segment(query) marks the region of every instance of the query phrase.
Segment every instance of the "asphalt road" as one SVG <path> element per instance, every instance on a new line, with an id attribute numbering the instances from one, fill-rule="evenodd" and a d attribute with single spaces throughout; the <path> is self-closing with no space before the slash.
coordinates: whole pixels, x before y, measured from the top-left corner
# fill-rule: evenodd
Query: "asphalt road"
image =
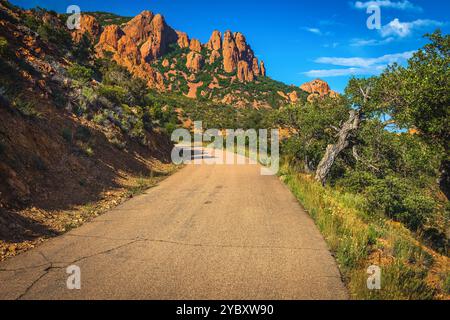
<path id="1" fill-rule="evenodd" d="M 344 299 L 348 297 L 335 262 L 313 221 L 303 210 L 294 197 L 276 176 L 262 176 L 258 165 L 196 165 L 190 164 L 155 187 L 77 229 L 49 241 L 34 249 L 0 264 L 0 299 L 234 299 Z M 66 268 L 72 265 L 79 267 L 81 289 L 68 290 Z"/>

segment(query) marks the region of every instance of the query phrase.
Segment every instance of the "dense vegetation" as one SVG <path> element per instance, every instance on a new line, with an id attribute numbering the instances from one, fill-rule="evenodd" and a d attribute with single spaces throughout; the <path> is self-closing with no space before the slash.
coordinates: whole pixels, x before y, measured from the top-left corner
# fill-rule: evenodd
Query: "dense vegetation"
<path id="1" fill-rule="evenodd" d="M 349 112 L 356 111 L 360 122 L 347 138 L 346 145 L 335 161 L 327 177 L 327 182 L 331 185 L 358 194 L 364 195 L 367 200 L 367 211 L 374 215 L 381 213 L 408 226 L 411 230 L 419 232 L 442 252 L 447 252 L 446 231 L 448 227 L 449 207 L 444 195 L 449 193 L 444 183 L 440 185 L 435 182 L 447 179 L 448 165 L 449 108 L 450 98 L 447 88 L 449 88 L 449 61 L 450 36 L 443 36 L 438 32 L 430 36 L 431 43 L 416 53 L 406 68 L 395 65 L 388 69 L 380 76 L 367 79 L 354 79 L 350 81 L 344 96 L 336 100 L 330 99 L 302 106 L 287 107 L 279 112 L 274 118 L 282 124 L 297 129 L 298 132 L 284 143 L 284 154 L 291 157 L 291 161 L 298 163 L 309 173 L 318 167 L 327 146 L 335 144 L 343 125 L 347 121 Z"/>

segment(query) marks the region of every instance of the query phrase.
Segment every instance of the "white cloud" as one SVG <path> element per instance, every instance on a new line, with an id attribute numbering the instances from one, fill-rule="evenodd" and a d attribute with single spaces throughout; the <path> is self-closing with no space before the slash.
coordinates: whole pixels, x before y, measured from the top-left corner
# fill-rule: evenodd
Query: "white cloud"
<path id="1" fill-rule="evenodd" d="M 363 68 L 356 68 L 356 67 L 341 69 L 335 69 L 313 70 L 303 73 L 307 76 L 313 78 L 324 78 L 329 77 L 348 76 L 352 75 L 356 76 L 361 75 L 375 75 L 381 73 L 386 66 L 373 66 L 375 67 Z"/>
<path id="2" fill-rule="evenodd" d="M 337 48 L 339 46 L 339 42 L 332 42 L 334 43 L 324 44 L 323 47 L 328 48 Z"/>
<path id="3" fill-rule="evenodd" d="M 394 36 L 402 38 L 406 37 L 412 34 L 416 30 L 425 28 L 430 27 L 440 27 L 446 24 L 445 23 L 433 20 L 425 19 L 421 19 L 410 22 L 402 22 L 397 18 L 386 25 L 380 30 L 381 36 L 385 38 Z"/>
<path id="4" fill-rule="evenodd" d="M 368 1 L 364 2 L 360 1 L 356 1 L 353 5 L 354 8 L 359 9 L 364 9 L 364 10 L 371 6 L 376 6 L 394 9 L 401 10 L 405 10 L 420 11 L 424 10 L 420 7 L 415 5 L 409 1 L 407 0 L 398 1 L 382 0 L 378 0 L 376 1 Z"/>
<path id="5" fill-rule="evenodd" d="M 373 39 L 358 39 L 358 38 L 350 40 L 350 46 L 355 47 L 360 47 L 375 46 L 379 46 L 391 43 L 392 42 L 395 40 L 393 37 L 391 37 L 381 40 Z"/>
<path id="6" fill-rule="evenodd" d="M 305 30 L 311 33 L 317 34 L 318 35 L 322 35 L 322 31 L 320 29 L 316 28 L 314 28 L 304 27 L 303 30 Z"/>
<path id="7" fill-rule="evenodd" d="M 410 51 L 401 53 L 385 55 L 380 57 L 374 58 L 350 57 L 352 58 L 328 57 L 322 57 L 315 60 L 316 63 L 333 65 L 348 68 L 333 69 L 311 70 L 304 73 L 306 76 L 313 77 L 330 77 L 356 75 L 375 75 L 380 73 L 389 65 L 395 63 L 402 63 L 412 57 L 414 51 Z"/>
<path id="8" fill-rule="evenodd" d="M 336 66 L 359 67 L 367 67 L 372 66 L 378 64 L 384 64 L 382 63 L 388 64 L 401 61 L 399 60 L 407 60 L 413 55 L 414 51 L 408 51 L 408 52 L 393 54 L 386 55 L 376 58 L 367 58 L 355 57 L 349 58 L 327 57 L 322 57 L 315 60 L 316 63 L 336 65 Z"/>

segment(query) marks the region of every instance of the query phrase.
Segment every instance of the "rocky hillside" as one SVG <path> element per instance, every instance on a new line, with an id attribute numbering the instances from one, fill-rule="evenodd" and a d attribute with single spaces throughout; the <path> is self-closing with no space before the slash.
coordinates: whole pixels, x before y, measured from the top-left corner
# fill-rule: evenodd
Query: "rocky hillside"
<path id="1" fill-rule="evenodd" d="M 89 47 L 78 33 L 70 35 L 65 28 L 65 21 L 57 14 L 43 10 L 25 11 L 13 6 L 8 2 L 0 0 L 0 259 L 32 246 L 41 239 L 61 233 L 89 219 L 93 211 L 85 211 L 87 207 L 95 208 L 101 203 L 107 207 L 117 203 L 119 197 L 126 196 L 136 182 L 160 175 L 171 168 L 170 157 L 172 146 L 168 135 L 171 124 L 177 122 L 176 113 L 156 107 L 142 108 L 153 103 L 145 96 L 148 91 L 145 83 L 133 77 L 127 70 L 107 61 L 95 61 Z M 87 19 L 90 31 L 95 30 L 95 21 Z"/>

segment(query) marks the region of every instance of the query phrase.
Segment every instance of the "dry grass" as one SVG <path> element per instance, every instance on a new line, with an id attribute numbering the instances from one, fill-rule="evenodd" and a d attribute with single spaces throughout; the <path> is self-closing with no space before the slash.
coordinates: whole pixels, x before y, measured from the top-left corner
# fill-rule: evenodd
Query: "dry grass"
<path id="1" fill-rule="evenodd" d="M 353 299 L 449 299 L 449 281 L 450 269 L 449 258 L 439 254 L 419 242 L 410 231 L 401 224 L 393 222 L 380 215 L 364 212 L 364 197 L 321 186 L 309 176 L 302 174 L 285 164 L 281 171 L 281 178 L 289 187 L 294 194 L 313 218 L 334 254 Z M 367 290 L 367 268 L 371 265 L 378 265 L 382 269 L 381 290 Z"/>

